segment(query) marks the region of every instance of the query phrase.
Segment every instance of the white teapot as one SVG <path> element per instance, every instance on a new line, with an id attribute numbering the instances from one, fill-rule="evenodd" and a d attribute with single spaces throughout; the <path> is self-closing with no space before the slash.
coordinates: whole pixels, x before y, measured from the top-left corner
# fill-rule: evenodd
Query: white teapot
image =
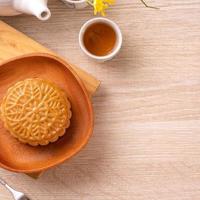
<path id="1" fill-rule="evenodd" d="M 24 13 L 34 15 L 39 19 L 42 20 L 46 20 L 50 18 L 51 14 L 51 13 L 47 6 L 47 1 L 49 0 L 0 0 L 0 16 L 11 16 L 20 14 Z"/>

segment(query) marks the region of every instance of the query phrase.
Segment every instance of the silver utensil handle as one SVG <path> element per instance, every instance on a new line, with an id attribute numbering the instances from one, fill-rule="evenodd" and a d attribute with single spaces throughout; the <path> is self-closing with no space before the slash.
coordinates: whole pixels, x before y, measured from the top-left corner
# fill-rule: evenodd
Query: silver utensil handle
<path id="1" fill-rule="evenodd" d="M 12 194 L 14 199 L 16 200 L 20 200 L 25 199 L 23 200 L 27 199 L 28 200 L 28 199 L 24 194 L 24 193 L 17 191 L 7 184 L 4 180 L 0 178 L 0 184 L 7 188 L 11 194 Z"/>

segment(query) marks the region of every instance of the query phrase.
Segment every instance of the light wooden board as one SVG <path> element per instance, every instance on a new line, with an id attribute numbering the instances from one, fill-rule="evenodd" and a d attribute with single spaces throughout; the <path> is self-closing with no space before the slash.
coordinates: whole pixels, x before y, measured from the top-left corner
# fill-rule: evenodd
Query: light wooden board
<path id="1" fill-rule="evenodd" d="M 10 59 L 21 56 L 26 54 L 35 53 L 43 53 L 56 54 L 35 41 L 28 37 L 24 34 L 16 30 L 12 27 L 5 23 L 1 21 L 0 22 L 0 64 L 6 62 Z M 79 76 L 83 82 L 89 94 L 89 95 L 93 95 L 96 91 L 100 84 L 100 81 L 74 65 L 70 64 L 71 66 L 76 72 Z M 38 172 L 31 174 L 27 174 L 30 176 L 34 178 L 38 178 L 43 172 Z"/>
<path id="2" fill-rule="evenodd" d="M 56 54 L 40 44 L 28 37 L 24 34 L 16 30 L 7 24 L 1 21 L 0 22 L 0 63 L 6 62 L 8 60 L 20 56 L 27 54 L 36 53 L 43 53 Z M 100 81 L 74 65 L 71 64 L 71 66 L 76 72 L 79 76 L 83 82 L 90 95 L 94 94 L 100 83 Z"/>
<path id="3" fill-rule="evenodd" d="M 107 16 L 115 21 L 120 25 L 124 38 L 123 48 L 117 58 L 112 61 L 102 64 L 95 63 L 83 55 L 79 49 L 77 37 L 81 25 L 88 19 L 92 17 L 92 11 L 88 8 L 81 11 L 75 11 L 64 8 L 62 3 L 56 0 L 50 0 L 50 7 L 52 11 L 52 17 L 50 21 L 43 23 L 39 22 L 32 17 L 21 16 L 14 18 L 4 18 L 5 21 L 67 58 L 73 63 L 82 66 L 85 70 L 89 71 L 102 81 L 101 87 L 93 99 L 96 116 L 94 135 L 85 149 L 75 158 L 47 172 L 39 180 L 34 180 L 24 175 L 19 174 L 15 175 L 0 169 L 0 176 L 4 178 L 12 185 L 28 193 L 33 200 L 145 200 L 200 200 L 200 195 L 200 27 L 199 23 L 200 15 L 200 5 L 198 0 L 159 0 L 149 1 L 149 4 L 160 7 L 160 10 L 153 10 L 144 8 L 140 1 L 120 0 Z M 7 200 L 12 199 L 5 190 L 0 189 L 0 199 Z"/>

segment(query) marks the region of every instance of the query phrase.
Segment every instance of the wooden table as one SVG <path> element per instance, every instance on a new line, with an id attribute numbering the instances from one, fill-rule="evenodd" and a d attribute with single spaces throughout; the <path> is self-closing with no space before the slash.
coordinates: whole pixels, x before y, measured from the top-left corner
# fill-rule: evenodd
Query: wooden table
<path id="1" fill-rule="evenodd" d="M 0 175 L 12 185 L 30 195 L 32 200 L 148 200 L 200 200 L 200 194 L 200 3 L 195 0 L 168 0 L 150 1 L 149 4 L 159 7 L 161 10 L 147 9 L 138 1 L 121 0 L 109 11 L 107 16 L 117 22 L 122 29 L 124 40 L 122 51 L 114 60 L 101 64 L 91 61 L 79 50 L 78 41 L 78 32 L 81 26 L 85 21 L 93 16 L 90 8 L 78 11 L 70 10 L 57 0 L 50 0 L 50 7 L 52 11 L 52 18 L 47 22 L 41 23 L 33 17 L 20 16 L 13 18 L 0 18 L 55 51 L 67 58 L 73 63 L 81 66 L 102 81 L 101 88 L 93 99 L 96 118 L 94 134 L 86 148 L 77 156 L 62 165 L 48 171 L 37 181 L 25 175 L 11 173 L 1 169 Z M 12 199 L 4 189 L 0 187 L 0 199 L 5 200 Z"/>

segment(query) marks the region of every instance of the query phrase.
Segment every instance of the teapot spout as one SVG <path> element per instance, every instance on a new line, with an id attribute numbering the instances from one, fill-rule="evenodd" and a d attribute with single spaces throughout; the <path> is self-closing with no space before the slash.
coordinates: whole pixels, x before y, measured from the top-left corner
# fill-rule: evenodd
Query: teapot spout
<path id="1" fill-rule="evenodd" d="M 47 6 L 47 0 L 14 0 L 13 2 L 13 6 L 16 10 L 21 12 L 24 13 L 34 15 L 39 19 L 44 21 L 49 19 L 51 15 L 51 13 Z"/>

